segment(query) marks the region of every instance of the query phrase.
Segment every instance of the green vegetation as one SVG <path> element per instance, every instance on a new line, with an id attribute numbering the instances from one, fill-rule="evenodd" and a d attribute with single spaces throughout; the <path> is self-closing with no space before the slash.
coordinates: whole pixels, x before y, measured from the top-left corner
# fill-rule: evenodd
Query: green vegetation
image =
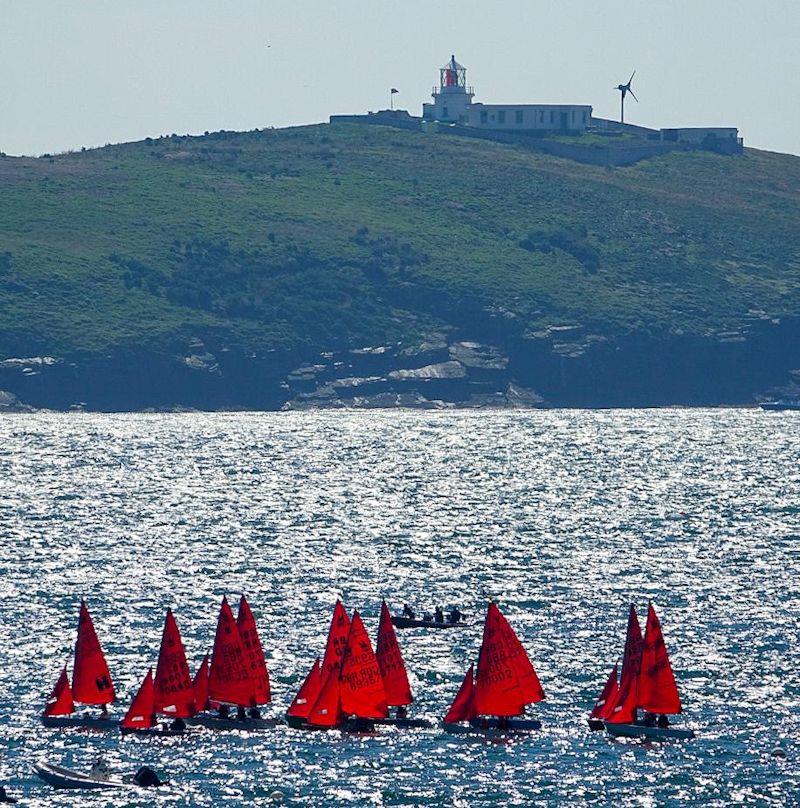
<path id="1" fill-rule="evenodd" d="M 164 138 L 41 159 L 0 158 L 0 356 L 94 354 L 141 347 L 168 353 L 195 336 L 229 349 L 258 353 L 280 351 L 307 357 L 326 349 L 413 340 L 430 327 L 451 323 L 468 333 L 475 312 L 503 311 L 503 327 L 519 334 L 577 322 L 601 335 L 682 333 L 706 335 L 736 328 L 755 311 L 774 318 L 800 315 L 800 158 L 749 150 L 740 158 L 700 152 L 675 153 L 622 169 L 598 168 L 490 142 L 356 125 L 318 126 L 285 130 Z"/>

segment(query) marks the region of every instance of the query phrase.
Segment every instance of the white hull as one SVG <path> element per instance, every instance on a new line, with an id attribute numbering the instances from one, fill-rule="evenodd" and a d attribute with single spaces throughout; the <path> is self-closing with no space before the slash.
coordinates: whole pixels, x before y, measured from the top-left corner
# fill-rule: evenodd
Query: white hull
<path id="1" fill-rule="evenodd" d="M 34 765 L 34 772 L 45 782 L 57 789 L 79 789 L 88 790 L 111 789 L 122 789 L 139 788 L 136 784 L 123 779 L 111 777 L 107 779 L 103 779 L 51 764 L 42 761 Z"/>
<path id="2" fill-rule="evenodd" d="M 49 716 L 43 715 L 41 719 L 44 726 L 50 728 L 84 728 L 113 731 L 118 727 L 119 719 L 110 717 L 106 718 L 101 718 L 97 716 L 74 714 L 61 716 Z"/>
<path id="3" fill-rule="evenodd" d="M 682 729 L 669 727 L 663 728 L 656 726 L 647 726 L 640 724 L 617 724 L 605 721 L 605 729 L 612 737 L 643 738 L 650 740 L 687 740 L 695 737 L 694 731 L 690 729 Z"/>

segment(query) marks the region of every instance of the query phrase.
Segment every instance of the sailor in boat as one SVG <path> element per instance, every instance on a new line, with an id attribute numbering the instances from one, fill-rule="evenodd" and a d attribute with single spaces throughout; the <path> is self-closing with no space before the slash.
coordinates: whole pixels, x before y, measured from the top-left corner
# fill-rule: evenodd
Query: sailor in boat
<path id="1" fill-rule="evenodd" d="M 416 615 L 413 609 L 406 603 L 403 609 L 403 616 L 408 618 L 412 620 L 416 620 Z"/>
<path id="2" fill-rule="evenodd" d="M 107 704 L 102 704 L 99 717 L 102 720 L 109 720 L 109 715 L 108 711 Z"/>
<path id="3" fill-rule="evenodd" d="M 444 623 L 444 614 L 442 606 L 437 606 L 435 610 L 435 622 L 440 623 Z"/>
<path id="4" fill-rule="evenodd" d="M 428 612 L 424 612 L 422 620 L 423 619 L 424 622 L 433 622 L 434 618 L 432 614 Z"/>
<path id="5" fill-rule="evenodd" d="M 185 721 L 182 717 L 177 717 L 169 724 L 169 728 L 171 732 L 179 733 L 185 731 L 187 726 Z"/>
<path id="6" fill-rule="evenodd" d="M 228 719 L 230 716 L 230 709 L 228 705 L 224 703 L 221 703 L 218 708 L 218 717 L 222 719 Z"/>
<path id="7" fill-rule="evenodd" d="M 256 720 L 261 718 L 261 712 L 257 706 L 253 706 L 248 710 L 247 714 L 250 719 L 254 719 Z"/>
<path id="8" fill-rule="evenodd" d="M 95 760 L 91 768 L 89 773 L 92 778 L 99 780 L 109 780 L 111 776 L 111 772 L 107 764 L 102 756 L 98 756 Z"/>
<path id="9" fill-rule="evenodd" d="M 240 705 L 237 708 L 237 712 L 236 719 L 239 721 L 247 721 L 247 714 L 244 706 Z"/>
<path id="10" fill-rule="evenodd" d="M 655 724 L 660 728 L 665 729 L 670 726 L 670 722 L 668 716 L 664 714 L 660 714 Z"/>
<path id="11" fill-rule="evenodd" d="M 396 707 L 396 719 L 406 719 L 408 716 L 407 705 L 400 705 Z"/>

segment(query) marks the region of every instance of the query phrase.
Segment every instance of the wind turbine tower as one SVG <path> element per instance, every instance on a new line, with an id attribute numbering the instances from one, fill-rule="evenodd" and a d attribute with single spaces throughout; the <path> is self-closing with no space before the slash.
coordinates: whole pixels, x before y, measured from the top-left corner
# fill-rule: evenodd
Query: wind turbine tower
<path id="1" fill-rule="evenodd" d="M 634 70 L 629 80 L 626 84 L 619 84 L 615 89 L 621 92 L 621 115 L 620 122 L 624 124 L 624 104 L 627 93 L 629 92 L 634 99 L 638 104 L 638 100 L 631 88 L 632 81 L 636 71 Z"/>

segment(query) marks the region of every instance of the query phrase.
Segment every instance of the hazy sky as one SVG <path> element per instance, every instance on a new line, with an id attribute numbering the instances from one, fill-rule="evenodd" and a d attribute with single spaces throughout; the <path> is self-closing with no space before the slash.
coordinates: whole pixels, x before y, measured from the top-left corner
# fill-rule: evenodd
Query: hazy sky
<path id="1" fill-rule="evenodd" d="M 454 53 L 467 68 L 479 102 L 572 102 L 593 104 L 597 116 L 617 117 L 619 100 L 613 87 L 637 70 L 633 88 L 640 100 L 626 105 L 626 120 L 656 127 L 678 125 L 737 125 L 750 146 L 800 154 L 800 0 L 487 0 L 483 1 L 343 0 L 0 0 L 0 150 L 10 154 L 35 154 L 167 134 L 301 124 L 326 120 L 330 113 L 361 112 L 388 106 L 388 88 L 400 88 L 396 103 L 418 115 L 438 77 L 438 68 Z"/>

